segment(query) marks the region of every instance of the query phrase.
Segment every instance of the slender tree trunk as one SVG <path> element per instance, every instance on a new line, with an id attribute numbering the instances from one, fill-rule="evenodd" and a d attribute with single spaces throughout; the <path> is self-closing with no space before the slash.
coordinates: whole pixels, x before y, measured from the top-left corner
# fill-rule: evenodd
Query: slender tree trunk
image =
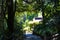
<path id="1" fill-rule="evenodd" d="M 2 1 L 4 0 L 1 0 L 0 3 L 0 40 L 2 40 L 3 32 L 4 23 L 4 19 L 3 8 L 3 2 Z"/>
<path id="2" fill-rule="evenodd" d="M 46 26 L 45 25 L 45 21 L 44 10 L 45 9 L 44 6 L 44 2 L 43 0 L 41 5 L 42 11 L 43 20 L 43 24 L 44 30 Z M 43 40 L 47 40 L 47 36 L 45 34 Z"/>
<path id="3" fill-rule="evenodd" d="M 7 38 L 8 36 L 7 40 L 12 40 L 13 39 L 13 35 L 14 23 L 14 17 L 15 13 L 13 11 L 13 0 L 7 0 L 7 4 L 8 14 L 7 25 L 8 23 L 8 33 Z"/>

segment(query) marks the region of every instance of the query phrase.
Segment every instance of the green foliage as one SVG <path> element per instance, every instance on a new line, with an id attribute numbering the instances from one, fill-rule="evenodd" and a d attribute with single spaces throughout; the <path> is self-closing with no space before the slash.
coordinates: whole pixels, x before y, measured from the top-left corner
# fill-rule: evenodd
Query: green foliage
<path id="1" fill-rule="evenodd" d="M 8 28 L 7 24 L 6 19 L 4 19 L 4 30 L 7 30 L 7 26 Z"/>
<path id="2" fill-rule="evenodd" d="M 44 19 L 43 17 L 45 24 L 40 24 L 36 25 L 33 32 L 37 34 L 42 35 L 43 36 L 48 34 L 45 33 L 51 34 L 49 35 L 54 34 L 58 32 L 57 27 L 58 26 L 55 26 L 57 22 L 58 21 L 54 21 L 57 19 L 54 14 L 56 13 L 56 8 L 54 7 L 54 3 L 51 2 L 51 3 L 46 4 L 44 7 Z M 43 11 L 42 10 L 42 12 L 43 12 Z M 55 18 L 56 18 L 56 19 L 55 20 Z M 44 26 L 43 27 L 43 25 L 44 25 Z"/>
<path id="3" fill-rule="evenodd" d="M 23 32 L 24 32 L 24 28 L 28 27 L 33 28 L 32 26 L 34 25 L 34 30 L 33 30 L 36 33 L 40 35 L 48 35 L 46 33 L 54 34 L 54 33 L 57 33 L 59 31 L 57 30 L 57 26 L 54 26 L 58 24 L 58 22 L 60 22 L 59 20 L 60 20 L 59 18 L 60 18 L 60 14 L 57 11 L 60 11 L 60 6 L 55 7 L 55 3 L 54 2 L 49 2 L 47 0 L 44 1 L 45 4 L 42 5 L 42 1 L 41 0 L 33 0 L 32 3 L 31 2 L 30 3 L 25 2 L 24 0 L 17 0 L 17 3 L 16 3 L 17 5 L 16 5 L 16 13 L 15 13 L 15 19 L 14 19 L 14 33 L 19 35 L 23 35 Z M 41 12 L 43 12 L 44 11 L 44 15 L 43 14 L 44 18 L 43 19 L 44 20 L 45 24 L 43 24 L 43 21 L 38 24 L 34 24 L 34 23 L 33 24 L 29 24 L 29 22 L 33 20 L 33 18 L 38 17 L 40 10 L 42 10 Z M 7 30 L 7 23 L 6 20 L 4 19 L 4 25 L 5 27 L 4 27 L 5 30 Z M 44 10 L 41 9 L 44 8 Z M 60 1 L 59 4 L 60 4 Z M 56 11 L 56 10 L 58 10 Z M 5 6 L 6 6 L 6 5 Z M 59 15 L 59 16 L 58 15 Z"/>
<path id="4" fill-rule="evenodd" d="M 23 12 L 16 12 L 15 16 L 16 20 L 20 25 L 21 27 L 21 24 L 23 29 L 28 26 L 29 26 L 29 21 L 32 21 L 34 17 L 37 17 L 38 15 L 39 14 L 34 11 L 30 12 L 31 11 L 25 11 Z"/>
<path id="5" fill-rule="evenodd" d="M 29 4 L 30 3 L 26 3 L 26 1 L 21 0 L 17 0 L 17 3 L 16 8 L 18 9 L 15 9 L 19 12 L 24 11 L 31 11 L 36 10 L 40 10 L 41 6 L 41 3 L 40 2 L 42 1 L 38 0 L 40 1 L 33 0 L 33 2 Z"/>
<path id="6" fill-rule="evenodd" d="M 17 9 L 16 16 L 17 22 L 22 22 L 21 26 L 22 24 L 23 26 L 22 25 L 23 29 L 28 26 L 33 26 L 34 25 L 29 25 L 28 22 L 33 20 L 33 18 L 38 16 L 38 13 L 41 9 L 42 11 L 40 12 L 43 12 L 42 7 L 42 3 L 41 5 L 42 1 L 40 0 L 36 1 L 36 0 L 34 2 L 30 3 L 31 4 L 24 2 L 26 1 L 18 0 L 17 3 Z M 54 7 L 55 3 L 54 2 L 50 2 L 46 1 L 44 3 L 46 4 L 43 5 L 44 9 L 44 16 L 43 14 L 44 18 L 45 24 L 38 24 L 39 25 L 34 24 L 37 26 L 34 26 L 34 32 L 36 32 L 38 34 L 42 35 L 46 35 L 46 31 L 47 32 L 51 34 L 57 33 L 57 30 L 55 24 L 56 24 L 56 20 L 55 22 L 56 19 L 53 18 L 55 18 L 54 14 L 56 13 L 56 8 Z M 58 6 L 57 10 L 59 8 Z M 44 25 L 44 27 L 42 26 Z M 31 27 L 31 28 L 32 28 L 33 27 Z"/>

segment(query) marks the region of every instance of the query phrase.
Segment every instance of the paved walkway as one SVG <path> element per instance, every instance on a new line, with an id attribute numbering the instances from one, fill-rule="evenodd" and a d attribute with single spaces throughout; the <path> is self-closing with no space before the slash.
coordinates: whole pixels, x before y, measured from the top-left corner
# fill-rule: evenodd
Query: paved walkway
<path id="1" fill-rule="evenodd" d="M 42 40 L 40 37 L 32 34 L 27 34 L 24 36 L 27 36 L 23 39 L 26 40 Z"/>

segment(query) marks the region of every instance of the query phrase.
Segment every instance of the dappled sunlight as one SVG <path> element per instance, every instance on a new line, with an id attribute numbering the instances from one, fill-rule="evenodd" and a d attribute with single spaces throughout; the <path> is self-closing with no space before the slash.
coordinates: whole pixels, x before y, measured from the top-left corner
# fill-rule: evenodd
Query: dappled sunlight
<path id="1" fill-rule="evenodd" d="M 0 0 L 0 40 L 59 40 L 60 38 L 60 0 Z"/>
<path id="2" fill-rule="evenodd" d="M 21 24 L 23 28 L 23 31 L 26 31 L 23 33 L 32 33 L 34 29 L 33 30 L 34 25 L 39 24 L 42 20 L 43 16 L 42 18 L 42 14 L 41 11 L 40 11 L 36 13 L 35 12 L 35 11 L 30 12 L 28 11 L 24 11 L 23 13 L 22 11 L 20 15 L 17 11 L 15 15 L 15 19 L 16 19 L 18 23 L 23 23 Z M 32 26 L 29 25 L 33 24 L 32 25 Z M 31 21 L 30 19 L 31 17 Z M 38 19 L 35 19 L 36 18 Z M 32 27 L 32 28 L 31 29 L 31 27 Z"/>

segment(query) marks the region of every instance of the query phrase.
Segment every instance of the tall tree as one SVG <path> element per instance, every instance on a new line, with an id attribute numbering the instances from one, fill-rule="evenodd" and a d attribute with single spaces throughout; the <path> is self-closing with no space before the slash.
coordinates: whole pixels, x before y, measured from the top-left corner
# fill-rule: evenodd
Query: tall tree
<path id="1" fill-rule="evenodd" d="M 8 31 L 6 35 L 8 38 L 5 40 L 12 40 L 13 39 L 13 35 L 14 23 L 14 18 L 15 12 L 13 12 L 13 0 L 6 0 L 7 10 L 8 16 L 7 23 L 8 27 Z"/>
<path id="2" fill-rule="evenodd" d="M 3 9 L 3 4 L 2 0 L 0 0 L 0 40 L 1 40 L 1 37 L 3 33 L 3 28 L 4 20 Z"/>

